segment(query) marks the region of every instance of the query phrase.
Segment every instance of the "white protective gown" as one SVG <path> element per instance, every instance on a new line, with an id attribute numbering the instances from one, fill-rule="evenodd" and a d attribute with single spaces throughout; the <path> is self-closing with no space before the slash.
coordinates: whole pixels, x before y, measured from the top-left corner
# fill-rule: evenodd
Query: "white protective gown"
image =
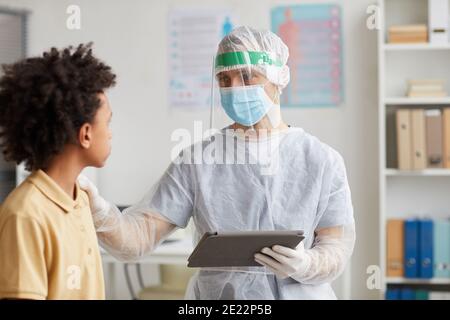
<path id="1" fill-rule="evenodd" d="M 311 248 L 314 241 L 314 231 L 322 228 L 340 226 L 354 233 L 354 223 L 352 202 L 343 159 L 338 152 L 300 128 L 290 128 L 286 131 L 267 139 L 272 139 L 271 150 L 264 159 L 259 159 L 258 163 L 248 164 L 249 160 L 255 157 L 254 144 L 261 144 L 265 141 L 249 142 L 240 137 L 233 136 L 234 145 L 223 147 L 226 134 L 224 129 L 210 140 L 202 141 L 203 150 L 214 144 L 215 152 L 223 151 L 223 160 L 232 151 L 245 151 L 247 162 L 243 164 L 217 163 L 204 163 L 190 164 L 185 161 L 181 163 L 172 163 L 161 178 L 153 192 L 141 203 L 150 211 L 161 215 L 183 229 L 192 217 L 196 233 L 195 242 L 206 232 L 257 230 L 303 230 L 306 237 L 304 243 L 306 249 Z M 253 267 L 249 268 L 201 269 L 191 280 L 186 295 L 188 299 L 336 299 L 326 274 L 320 277 L 326 281 L 311 281 L 307 284 L 300 283 L 291 278 L 283 279 L 278 278 L 264 267 Z M 180 156 L 186 160 L 192 156 L 186 149 Z"/>

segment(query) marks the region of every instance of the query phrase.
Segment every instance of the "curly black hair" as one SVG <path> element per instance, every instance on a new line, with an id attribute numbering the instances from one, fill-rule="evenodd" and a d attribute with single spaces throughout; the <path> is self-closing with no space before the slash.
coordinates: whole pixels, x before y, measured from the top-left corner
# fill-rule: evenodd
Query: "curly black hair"
<path id="1" fill-rule="evenodd" d="M 78 132 L 83 124 L 92 122 L 100 105 L 98 94 L 115 85 L 115 76 L 110 67 L 96 58 L 92 53 L 92 43 L 82 44 L 75 48 L 71 46 L 60 50 L 52 48 L 40 57 L 27 58 L 16 63 L 2 66 L 4 74 L 0 80 L 0 143 L 6 161 L 13 161 L 18 164 L 23 162 L 28 170 L 45 169 L 54 155 L 59 154 L 67 143 L 76 143 Z"/>

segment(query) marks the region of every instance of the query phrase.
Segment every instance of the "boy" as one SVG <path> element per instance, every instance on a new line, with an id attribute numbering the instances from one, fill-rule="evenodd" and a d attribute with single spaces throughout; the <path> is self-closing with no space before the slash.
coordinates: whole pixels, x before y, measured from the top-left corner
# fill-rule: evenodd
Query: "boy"
<path id="1" fill-rule="evenodd" d="M 87 194 L 81 190 L 76 180 L 80 172 L 87 166 L 102 167 L 109 155 L 111 135 L 109 124 L 112 114 L 104 91 L 115 85 L 115 76 L 109 67 L 93 56 L 91 44 L 57 50 L 53 48 L 41 57 L 31 58 L 3 67 L 4 74 L 0 81 L 0 140 L 5 159 L 24 164 L 32 174 L 9 195 L 0 208 L 0 298 L 23 299 L 104 299 L 103 273 L 96 235 L 91 216 Z"/>

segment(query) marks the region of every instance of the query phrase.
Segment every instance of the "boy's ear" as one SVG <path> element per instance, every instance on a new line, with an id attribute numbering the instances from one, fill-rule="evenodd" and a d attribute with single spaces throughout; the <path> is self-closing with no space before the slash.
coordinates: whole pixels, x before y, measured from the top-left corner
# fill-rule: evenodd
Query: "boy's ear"
<path id="1" fill-rule="evenodd" d="M 89 149 L 91 145 L 92 141 L 92 125 L 88 123 L 86 123 L 82 125 L 79 131 L 78 138 L 78 143 L 79 141 L 81 147 L 85 149 Z"/>

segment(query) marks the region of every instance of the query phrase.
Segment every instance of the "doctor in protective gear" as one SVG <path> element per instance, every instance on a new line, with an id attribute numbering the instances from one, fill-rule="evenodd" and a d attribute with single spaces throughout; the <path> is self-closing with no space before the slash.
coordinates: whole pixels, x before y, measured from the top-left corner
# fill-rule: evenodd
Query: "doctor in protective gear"
<path id="1" fill-rule="evenodd" d="M 280 95 L 289 82 L 288 48 L 277 35 L 269 31 L 259 31 L 249 27 L 239 27 L 223 38 L 219 45 L 214 65 L 213 99 L 220 99 L 221 109 L 212 107 L 212 120 L 219 122 L 225 118 L 233 122 L 199 143 L 202 150 L 215 150 L 213 159 L 226 160 L 231 153 L 241 155 L 247 161 L 230 163 L 219 161 L 190 162 L 192 147 L 182 151 L 177 159 L 172 162 L 155 186 L 136 204 L 121 212 L 117 207 L 100 196 L 97 189 L 87 178 L 79 176 L 80 185 L 89 192 L 94 223 L 100 243 L 110 254 L 124 261 L 136 261 L 153 250 L 177 228 L 185 228 L 192 217 L 197 241 L 206 232 L 265 230 L 304 230 L 305 239 L 294 249 L 277 245 L 263 249 L 254 256 L 260 267 L 201 268 L 191 279 L 186 294 L 187 299 L 337 299 L 330 284 L 342 273 L 351 256 L 355 241 L 355 228 L 350 190 L 343 158 L 338 152 L 301 128 L 288 126 L 282 119 L 280 109 Z M 276 161 L 276 169 L 267 170 L 267 164 Z"/>

